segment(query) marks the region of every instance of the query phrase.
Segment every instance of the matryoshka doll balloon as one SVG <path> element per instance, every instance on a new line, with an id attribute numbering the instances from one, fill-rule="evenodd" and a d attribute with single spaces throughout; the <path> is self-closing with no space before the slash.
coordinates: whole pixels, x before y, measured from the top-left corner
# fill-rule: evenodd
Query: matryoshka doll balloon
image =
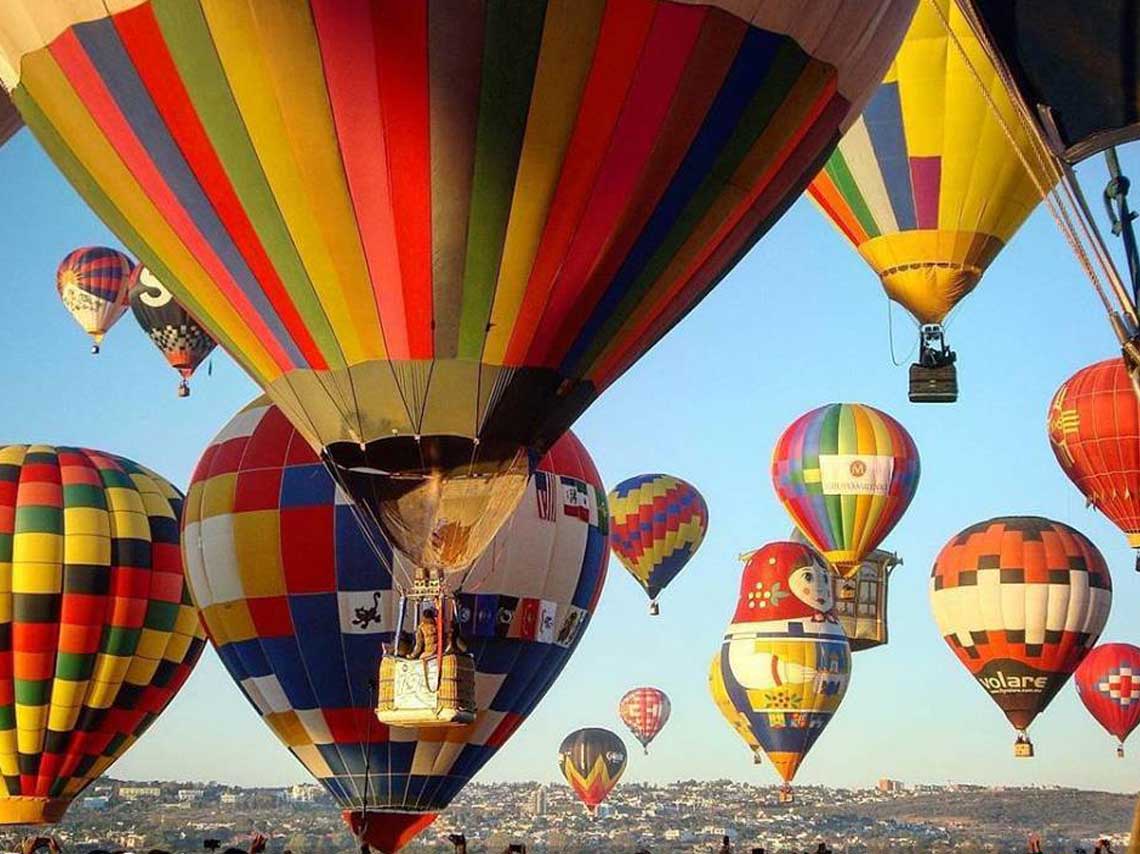
<path id="1" fill-rule="evenodd" d="M 847 688 L 851 663 L 849 644 L 835 613 L 832 571 L 810 547 L 794 542 L 774 542 L 750 554 L 744 569 L 736 610 L 726 632 L 719 659 L 720 679 L 729 707 L 736 715 L 728 720 L 739 732 L 748 729 L 785 782 L 780 801 L 791 801 L 790 785 L 801 763 L 838 708 Z"/>

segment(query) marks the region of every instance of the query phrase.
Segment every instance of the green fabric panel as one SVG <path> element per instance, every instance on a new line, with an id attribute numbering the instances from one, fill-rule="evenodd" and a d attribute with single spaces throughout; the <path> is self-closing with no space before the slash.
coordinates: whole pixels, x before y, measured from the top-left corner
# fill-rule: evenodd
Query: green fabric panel
<path id="1" fill-rule="evenodd" d="M 0 731 L 10 731 L 16 729 L 16 718 L 14 705 L 0 706 Z"/>
<path id="2" fill-rule="evenodd" d="M 248 134 L 199 4 L 185 0 L 154 0 L 152 7 L 168 49 L 187 90 L 189 97 L 240 202 L 273 266 L 314 341 L 331 369 L 344 368 L 345 361 L 334 333 L 295 246 Z"/>
<path id="3" fill-rule="evenodd" d="M 480 360 L 493 300 L 532 92 L 545 15 L 546 0 L 492 0 L 488 4 L 473 183 L 471 197 L 458 350 L 459 359 Z"/>
<path id="4" fill-rule="evenodd" d="M 69 484 L 63 486 L 63 502 L 65 507 L 84 507 L 105 510 L 107 509 L 105 493 L 101 488 L 91 484 Z"/>
<path id="5" fill-rule="evenodd" d="M 56 678 L 72 681 L 83 681 L 89 679 L 93 671 L 96 656 L 92 654 L 69 653 L 61 652 L 57 654 L 56 669 Z"/>
<path id="6" fill-rule="evenodd" d="M 144 626 L 151 629 L 168 632 L 173 630 L 175 625 L 180 608 L 179 604 L 157 601 L 150 601 L 148 607 L 144 621 Z"/>
<path id="7" fill-rule="evenodd" d="M 881 232 L 870 211 L 859 188 L 852 175 L 841 152 L 837 149 L 828 161 L 827 172 L 838 190 L 869 237 L 879 237 Z"/>
<path id="8" fill-rule="evenodd" d="M 780 120 L 780 109 L 789 92 L 802 75 L 809 58 L 793 41 L 785 40 L 780 46 L 765 79 L 758 82 L 756 92 L 715 162 L 671 228 L 668 234 L 610 316 L 599 328 L 590 344 L 569 371 L 570 376 L 583 376 L 608 344 L 640 306 L 651 289 L 658 281 L 670 263 L 708 211 L 721 196 L 741 163 L 752 149 L 760 135 L 776 120 Z"/>
<path id="9" fill-rule="evenodd" d="M 129 656 L 134 654 L 141 633 L 141 629 L 131 629 L 120 627 L 108 627 L 104 637 L 101 651 L 111 655 L 120 656 Z"/>
<path id="10" fill-rule="evenodd" d="M 17 705 L 43 706 L 47 704 L 53 680 L 30 680 L 14 679 L 14 692 Z"/>
<path id="11" fill-rule="evenodd" d="M 62 508 L 42 506 L 16 506 L 14 533 L 40 533 L 63 534 L 63 517 Z"/>
<path id="12" fill-rule="evenodd" d="M 11 562 L 12 558 L 13 540 L 13 535 L 9 533 L 0 533 L 0 562 Z"/>

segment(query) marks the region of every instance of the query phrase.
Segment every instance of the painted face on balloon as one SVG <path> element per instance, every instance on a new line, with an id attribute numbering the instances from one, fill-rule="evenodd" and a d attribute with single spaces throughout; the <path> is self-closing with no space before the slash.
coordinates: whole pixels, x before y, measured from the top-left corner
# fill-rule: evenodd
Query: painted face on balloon
<path id="1" fill-rule="evenodd" d="M 789 580 L 789 587 L 794 596 L 815 610 L 825 613 L 831 611 L 834 606 L 833 589 L 829 572 L 815 563 L 795 570 L 791 574 Z"/>

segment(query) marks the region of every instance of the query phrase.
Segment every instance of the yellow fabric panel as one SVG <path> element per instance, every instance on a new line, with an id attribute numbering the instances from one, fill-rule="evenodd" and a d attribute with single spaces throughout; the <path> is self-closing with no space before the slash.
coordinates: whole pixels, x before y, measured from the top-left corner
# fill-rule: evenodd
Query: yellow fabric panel
<path id="1" fill-rule="evenodd" d="M 904 306 L 922 323 L 940 323 L 953 307 L 976 286 L 983 272 L 1004 245 L 999 238 L 985 233 L 945 230 L 917 230 L 884 235 L 865 242 L 859 248 L 860 253 L 871 267 L 879 274 L 885 290 L 892 299 Z"/>
<path id="2" fill-rule="evenodd" d="M 108 511 L 114 516 L 122 514 L 134 514 L 145 519 L 146 508 L 142 498 L 134 488 L 111 487 L 105 489 L 104 494 L 107 504 Z"/>
<path id="3" fill-rule="evenodd" d="M 532 99 L 521 153 L 490 322 L 484 347 L 483 361 L 490 364 L 503 364 L 511 336 L 561 172 L 562 163 L 578 116 L 578 105 L 590 69 L 604 5 L 603 0 L 554 0 L 548 5 L 533 89 L 538 96 Z"/>
<path id="4" fill-rule="evenodd" d="M 142 657 L 156 662 L 161 659 L 170 638 L 170 633 L 149 628 L 143 628 L 140 634 L 138 643 L 134 654 L 136 658 Z M 143 684 L 137 682 L 133 684 Z"/>
<path id="5" fill-rule="evenodd" d="M 70 144 L 72 152 L 125 218 L 133 224 L 149 248 L 167 264 L 187 290 L 197 295 L 204 311 L 216 320 L 242 354 L 249 369 L 260 384 L 269 383 L 282 373 L 256 335 L 245 324 L 193 255 L 171 229 L 102 133 L 48 52 L 42 51 L 24 59 L 22 82 L 51 123 Z"/>
<path id="6" fill-rule="evenodd" d="M 247 603 L 242 600 L 236 600 L 219 606 L 213 613 L 216 618 L 220 618 L 227 639 L 231 642 L 235 642 L 249 640 L 258 636 Z"/>
<path id="7" fill-rule="evenodd" d="M 67 507 L 63 509 L 64 529 L 69 537 L 76 535 L 91 535 L 105 538 L 109 537 L 110 531 L 109 522 L 105 510 L 89 507 Z"/>
<path id="8" fill-rule="evenodd" d="M 51 594 L 60 592 L 62 588 L 62 565 L 58 562 L 52 562 L 48 563 L 16 560 L 13 566 L 12 583 L 13 593 Z M 19 535 L 16 539 L 17 543 L 21 537 L 26 535 Z"/>
<path id="9" fill-rule="evenodd" d="M 943 155 L 946 60 L 949 51 L 953 50 L 936 12 L 927 6 L 927 0 L 920 4 L 894 62 L 894 70 L 899 83 L 899 96 L 908 151 L 911 157 L 930 157 Z"/>
<path id="10" fill-rule="evenodd" d="M 203 481 L 194 481 L 190 486 L 183 507 L 183 527 L 184 529 L 193 524 L 201 523 L 202 518 L 201 514 L 202 506 L 202 495 L 205 483 Z"/>
<path id="11" fill-rule="evenodd" d="M 236 102 L 272 192 L 348 364 L 384 357 L 384 348 L 371 281 L 352 206 L 325 86 L 318 44 L 308 4 L 276 0 L 256 3 L 227 0 L 203 0 L 202 8 Z"/>
<path id="12" fill-rule="evenodd" d="M 54 730 L 69 731 L 72 727 L 59 724 L 54 720 L 57 710 L 75 709 L 81 707 L 89 680 L 74 681 L 57 678 L 53 680 L 51 695 L 52 717 L 49 721 L 49 727 Z"/>
<path id="13" fill-rule="evenodd" d="M 201 485 L 202 489 L 200 512 L 200 518 L 204 520 L 212 517 L 226 515 L 230 513 L 233 506 L 237 479 L 237 473 L 228 473 L 212 477 Z"/>
<path id="14" fill-rule="evenodd" d="M 192 641 L 192 636 L 179 633 L 171 635 L 167 640 L 167 643 L 162 655 L 163 660 L 175 662 L 182 662 L 185 658 L 186 653 Z"/>
<path id="15" fill-rule="evenodd" d="M 113 703 L 128 670 L 132 659 L 130 656 L 115 656 L 104 653 L 100 653 L 97 658 L 91 680 L 92 684 L 86 703 L 93 708 L 109 708 Z"/>
<path id="16" fill-rule="evenodd" d="M 73 730 L 79 714 L 80 706 L 73 706 L 61 705 L 54 696 L 56 687 L 60 684 L 57 680 L 53 689 L 53 695 L 47 725 L 50 730 L 61 732 L 69 732 Z M 78 683 L 85 687 L 87 683 Z"/>
<path id="17" fill-rule="evenodd" d="M 278 713 L 269 713 L 262 718 L 284 743 L 291 748 L 310 744 L 310 740 L 302 723 L 293 711 L 287 711 Z"/>
<path id="18" fill-rule="evenodd" d="M 244 596 L 251 598 L 285 595 L 287 591 L 280 552 L 274 545 L 280 542 L 280 514 L 278 510 L 262 510 L 236 513 L 232 516 L 234 547 L 234 556 Z"/>
<path id="19" fill-rule="evenodd" d="M 206 625 L 216 645 L 224 645 L 233 641 L 226 630 L 226 624 L 222 613 L 231 603 L 209 605 L 201 611 L 203 621 Z"/>
<path id="20" fill-rule="evenodd" d="M 198 610 L 192 605 L 181 605 L 171 634 L 178 636 L 183 636 L 189 639 L 203 637 L 203 630 Z"/>
<path id="21" fill-rule="evenodd" d="M 127 684 L 144 687 L 150 684 L 161 661 L 136 656 L 132 659 L 124 680 Z"/>
<path id="22" fill-rule="evenodd" d="M 299 744 L 291 747 L 292 752 L 306 769 L 316 778 L 321 779 L 333 776 L 333 772 L 317 748 L 310 744 Z"/>
<path id="23" fill-rule="evenodd" d="M 69 530 L 67 535 L 64 539 L 64 561 L 69 564 L 81 564 L 105 566 L 110 564 L 111 556 L 111 539 L 108 535 L 94 536 L 89 536 L 77 534 L 73 535 Z M 149 527 L 141 539 L 149 540 Z"/>
<path id="24" fill-rule="evenodd" d="M 4 776 L 18 776 L 17 742 L 15 729 L 0 731 L 0 773 Z"/>
<path id="25" fill-rule="evenodd" d="M 15 707 L 17 726 L 17 743 L 19 752 L 26 754 L 37 754 L 41 753 L 49 710 L 49 706 L 32 706 L 16 703 Z"/>

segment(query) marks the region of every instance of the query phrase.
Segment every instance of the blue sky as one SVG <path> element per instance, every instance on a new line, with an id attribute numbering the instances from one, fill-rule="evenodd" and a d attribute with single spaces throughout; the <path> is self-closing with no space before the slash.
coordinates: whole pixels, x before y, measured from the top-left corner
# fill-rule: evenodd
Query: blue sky
<path id="1" fill-rule="evenodd" d="M 891 646 L 857 655 L 845 703 L 801 769 L 797 782 L 861 787 L 884 775 L 912 782 L 1050 783 L 1133 791 L 1139 786 L 1135 760 L 1117 761 L 1111 739 L 1088 716 L 1069 685 L 1032 728 L 1039 756 L 1030 762 L 1011 758 L 1012 729 L 945 647 L 932 621 L 926 591 L 931 564 L 942 544 L 964 526 L 995 515 L 1036 513 L 1073 524 L 1097 542 L 1113 570 L 1116 600 L 1104 640 L 1140 641 L 1134 616 L 1140 580 L 1121 534 L 1085 504 L 1054 462 L 1043 424 L 1055 388 L 1076 369 L 1116 352 L 1098 302 L 1049 217 L 1039 209 L 951 321 L 948 338 L 959 353 L 960 403 L 951 407 L 909 405 L 906 399 L 906 368 L 893 366 L 888 344 L 888 303 L 871 271 L 811 205 L 802 198 L 707 300 L 587 411 L 576 427 L 608 485 L 645 470 L 673 472 L 697 485 L 710 504 L 711 530 L 698 555 L 662 597 L 662 616 L 647 618 L 643 593 L 615 561 L 591 630 L 542 706 L 482 773 L 481 779 L 557 779 L 556 748 L 567 731 L 586 725 L 611 726 L 636 747 L 617 719 L 616 702 L 628 687 L 653 683 L 671 694 L 674 717 L 647 758 L 632 750 L 627 779 L 652 781 L 725 777 L 774 783 L 771 767 L 753 767 L 748 751 L 719 715 L 706 694 L 706 669 L 734 605 L 742 552 L 787 535 L 791 524 L 774 496 L 768 474 L 771 447 L 784 426 L 803 411 L 826 402 L 855 399 L 897 416 L 913 435 L 922 455 L 923 477 L 911 510 L 885 544 L 906 559 L 891 583 Z M 128 316 L 110 335 L 98 359 L 57 299 L 53 274 L 60 259 L 77 245 L 117 243 L 53 168 L 26 131 L 0 150 L 0 253 L 4 260 L 4 310 L 0 312 L 0 441 L 80 444 L 123 454 L 157 470 L 184 489 L 199 454 L 227 419 L 258 392 L 224 353 L 214 355 L 212 377 L 201 370 L 190 400 L 175 399 L 176 377 Z M 110 772 L 125 778 L 212 779 L 250 785 L 284 784 L 307 777 L 249 708 L 211 650 L 187 685 L 159 722 Z M 892 312 L 898 361 L 906 361 L 915 336 L 910 319 L 897 307 Z M 1099 162 L 1081 168 L 1097 209 L 1104 176 Z M 1128 151 L 1124 165 L 1140 175 L 1140 158 Z"/>

